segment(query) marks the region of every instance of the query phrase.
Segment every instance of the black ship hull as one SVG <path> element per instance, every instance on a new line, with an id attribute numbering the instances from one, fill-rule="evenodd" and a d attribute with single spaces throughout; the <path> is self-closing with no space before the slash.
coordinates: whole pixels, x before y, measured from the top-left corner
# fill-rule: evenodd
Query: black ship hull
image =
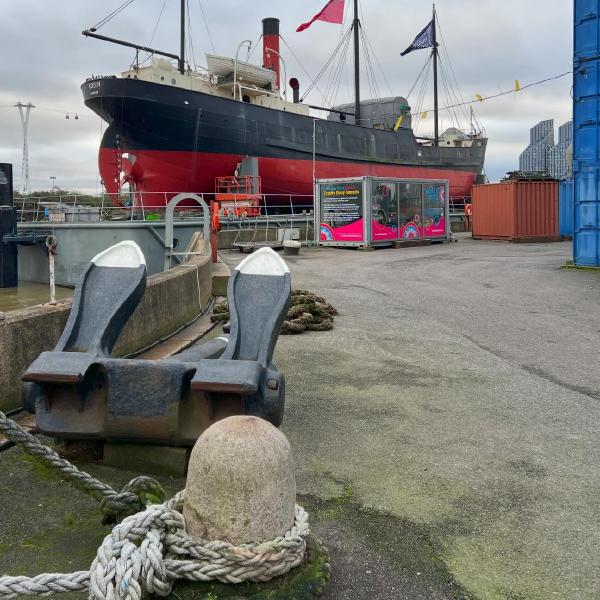
<path id="1" fill-rule="evenodd" d="M 471 188 L 483 169 L 487 140 L 476 138 L 470 147 L 437 147 L 418 144 L 411 129 L 401 129 L 396 132 L 355 126 L 263 107 L 201 92 L 134 79 L 112 77 L 89 80 L 82 87 L 85 103 L 109 124 L 102 140 L 99 157 L 100 172 L 108 193 L 117 194 L 124 180 L 134 184 L 146 205 L 162 205 L 175 194 L 181 192 L 211 193 L 216 177 L 232 175 L 238 163 L 247 156 L 257 157 L 264 194 L 304 196 L 312 196 L 313 168 L 316 178 L 352 177 L 365 175 L 443 179 L 449 179 L 451 197 L 469 196 Z"/>

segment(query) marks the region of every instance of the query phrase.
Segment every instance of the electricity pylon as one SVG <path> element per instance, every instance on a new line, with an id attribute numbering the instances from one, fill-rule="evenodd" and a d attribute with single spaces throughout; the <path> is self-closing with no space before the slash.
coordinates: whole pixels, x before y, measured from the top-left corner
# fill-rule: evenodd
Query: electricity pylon
<path id="1" fill-rule="evenodd" d="M 19 102 L 14 106 L 18 108 L 22 124 L 23 140 L 22 167 L 21 171 L 22 179 L 22 193 L 27 195 L 30 191 L 29 169 L 28 146 L 28 129 L 30 110 L 35 107 L 32 103 L 24 104 Z"/>

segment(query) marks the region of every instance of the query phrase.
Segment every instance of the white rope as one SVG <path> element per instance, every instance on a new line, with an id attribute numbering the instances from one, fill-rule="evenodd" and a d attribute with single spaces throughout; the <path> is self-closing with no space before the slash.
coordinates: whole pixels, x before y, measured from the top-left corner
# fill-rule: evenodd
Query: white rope
<path id="1" fill-rule="evenodd" d="M 263 582 L 285 574 L 303 562 L 306 550 L 306 537 L 309 533 L 308 516 L 302 507 L 296 505 L 294 525 L 286 534 L 266 543 L 235 545 L 220 541 L 193 540 L 187 535 L 184 518 L 181 513 L 183 505 L 183 491 L 164 504 L 150 506 L 144 511 L 126 518 L 104 539 L 89 570 L 66 574 L 44 574 L 33 577 L 0 577 L 0 598 L 6 599 L 26 595 L 49 595 L 55 593 L 89 590 L 89 600 L 141 600 L 144 593 L 166 596 L 170 594 L 175 580 L 180 579 L 206 582 L 216 580 L 226 583 Z"/>

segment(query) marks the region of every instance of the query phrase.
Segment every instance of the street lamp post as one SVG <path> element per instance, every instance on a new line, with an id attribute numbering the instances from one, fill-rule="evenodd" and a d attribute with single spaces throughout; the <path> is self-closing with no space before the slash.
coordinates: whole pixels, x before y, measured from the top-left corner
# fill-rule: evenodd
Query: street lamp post
<path id="1" fill-rule="evenodd" d="M 313 171 L 312 176 L 313 174 L 313 187 L 316 182 L 316 124 L 319 119 L 313 118 L 313 144 L 312 163 Z"/>

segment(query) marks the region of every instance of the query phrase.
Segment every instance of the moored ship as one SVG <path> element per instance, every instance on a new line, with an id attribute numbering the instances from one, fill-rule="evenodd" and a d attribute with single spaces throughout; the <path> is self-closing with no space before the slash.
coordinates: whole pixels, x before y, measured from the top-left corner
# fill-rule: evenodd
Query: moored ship
<path id="1" fill-rule="evenodd" d="M 84 34 L 152 52 L 154 57 L 150 66 L 133 68 L 118 77 L 98 77 L 87 80 L 82 87 L 85 103 L 108 123 L 99 151 L 99 168 L 106 190 L 117 200 L 125 184 L 135 191 L 137 203 L 161 205 L 178 192 L 210 193 L 214 188 L 216 178 L 235 174 L 248 156 L 255 159 L 262 182 L 262 193 L 277 195 L 312 195 L 314 178 L 350 177 L 363 175 L 441 179 L 449 179 L 451 197 L 466 197 L 483 170 L 487 140 L 480 134 L 465 135 L 456 129 L 437 134 L 437 110 L 435 138 L 427 141 L 417 139 L 413 133 L 409 105 L 402 97 L 361 102 L 359 96 L 360 83 L 356 82 L 356 103 L 332 108 L 327 118 L 313 118 L 310 106 L 300 101 L 297 80 L 290 80 L 295 100 L 289 101 L 281 95 L 278 19 L 263 19 L 263 65 L 259 66 L 235 59 L 207 54 L 207 72 L 192 71 L 185 66 L 183 38 L 179 56 L 119 41 L 86 30 Z M 355 0 L 355 35 L 360 26 Z M 176 67 L 167 59 L 177 59 Z M 185 2 L 180 10 L 184 19 Z"/>

